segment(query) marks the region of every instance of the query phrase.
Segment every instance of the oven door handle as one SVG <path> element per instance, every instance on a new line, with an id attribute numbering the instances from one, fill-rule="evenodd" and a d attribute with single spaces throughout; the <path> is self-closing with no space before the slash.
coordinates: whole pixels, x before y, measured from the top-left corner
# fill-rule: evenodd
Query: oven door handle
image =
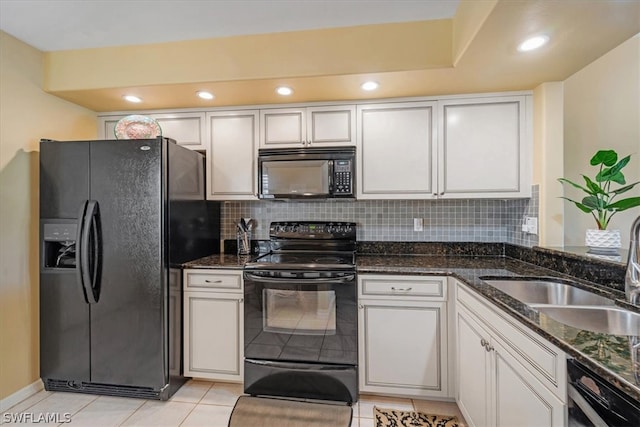
<path id="1" fill-rule="evenodd" d="M 309 279 L 287 278 L 278 278 L 264 277 L 256 275 L 251 273 L 245 272 L 244 275 L 244 279 L 253 281 L 257 282 L 268 283 L 276 283 L 281 284 L 288 281 L 297 283 L 298 284 L 307 284 L 314 285 L 312 284 L 333 283 L 342 283 L 352 281 L 354 280 L 356 275 L 352 274 L 345 276 L 333 278 L 315 278 Z"/>

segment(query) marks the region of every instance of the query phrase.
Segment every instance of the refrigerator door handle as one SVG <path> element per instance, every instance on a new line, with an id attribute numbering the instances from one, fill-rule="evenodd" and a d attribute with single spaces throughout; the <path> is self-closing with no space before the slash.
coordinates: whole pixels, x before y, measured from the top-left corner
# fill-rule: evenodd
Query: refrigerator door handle
<path id="1" fill-rule="evenodd" d="M 101 246 L 98 217 L 98 203 L 94 199 L 84 202 L 81 210 L 80 223 L 76 245 L 77 249 L 77 264 L 79 281 L 82 287 L 86 302 L 90 304 L 98 302 L 99 280 L 101 261 L 100 251 Z"/>

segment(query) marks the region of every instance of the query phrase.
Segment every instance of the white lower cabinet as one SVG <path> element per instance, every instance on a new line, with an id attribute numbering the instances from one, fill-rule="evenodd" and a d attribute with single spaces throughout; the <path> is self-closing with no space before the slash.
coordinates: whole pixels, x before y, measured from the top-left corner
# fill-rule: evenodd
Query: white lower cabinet
<path id="1" fill-rule="evenodd" d="M 446 281 L 445 277 L 363 274 L 358 276 L 359 296 L 359 381 L 360 392 L 421 397 L 447 397 L 447 332 Z"/>
<path id="2" fill-rule="evenodd" d="M 190 377 L 237 382 L 243 382 L 243 292 L 242 271 L 227 270 L 187 269 L 184 273 L 184 375 Z"/>
<path id="3" fill-rule="evenodd" d="M 470 426 L 563 426 L 567 423 L 566 400 L 566 367 L 565 354 L 550 343 L 511 322 L 474 296 L 462 285 L 456 284 L 456 358 L 457 386 L 456 401 L 466 420 Z"/>

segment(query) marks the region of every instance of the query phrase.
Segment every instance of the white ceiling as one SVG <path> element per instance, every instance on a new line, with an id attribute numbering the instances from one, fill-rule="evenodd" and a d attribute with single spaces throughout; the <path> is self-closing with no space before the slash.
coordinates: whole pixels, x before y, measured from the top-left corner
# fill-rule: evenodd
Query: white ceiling
<path id="1" fill-rule="evenodd" d="M 243 35 L 362 25 L 452 18 L 460 0 L 109 0 L 0 0 L 0 29 L 42 51 L 50 51 L 157 43 Z"/>

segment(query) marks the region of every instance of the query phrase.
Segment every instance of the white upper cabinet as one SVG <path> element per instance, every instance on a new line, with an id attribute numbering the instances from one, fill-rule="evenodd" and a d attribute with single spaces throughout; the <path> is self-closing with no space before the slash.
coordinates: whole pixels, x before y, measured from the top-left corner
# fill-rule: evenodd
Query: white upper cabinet
<path id="1" fill-rule="evenodd" d="M 158 122 L 162 131 L 162 136 L 173 139 L 178 144 L 194 150 L 206 150 L 205 123 L 205 112 L 173 112 L 171 113 L 165 113 L 143 114 L 154 119 Z M 99 117 L 98 139 L 115 139 L 115 128 L 118 121 L 127 115 L 121 115 L 119 116 L 111 116 Z"/>
<path id="2" fill-rule="evenodd" d="M 206 150 L 205 125 L 205 113 L 197 113 L 173 113 L 155 114 L 149 115 L 158 122 L 162 130 L 162 135 L 166 137 L 174 139 L 178 144 L 194 150 Z"/>
<path id="3" fill-rule="evenodd" d="M 298 106 L 294 108 L 240 107 L 233 111 L 210 109 L 204 112 L 188 111 L 142 113 L 159 121 L 163 135 L 190 149 L 205 151 L 208 158 L 207 174 L 208 198 L 218 200 L 257 200 L 257 155 L 260 148 L 307 148 L 329 146 L 357 146 L 356 195 L 357 199 L 430 199 L 525 198 L 531 196 L 532 152 L 532 95 L 511 92 L 502 94 L 453 95 L 436 98 L 418 98 L 359 104 Z M 127 114 L 108 113 L 98 118 L 98 138 L 113 139 L 116 122 Z"/>
<path id="4" fill-rule="evenodd" d="M 357 149 L 358 174 L 357 187 L 357 198 L 366 199 L 420 199 L 432 197 L 435 190 L 436 177 L 434 166 L 436 155 L 435 138 L 436 102 L 408 102 L 399 103 L 373 104 L 358 106 L 359 131 Z"/>
<path id="5" fill-rule="evenodd" d="M 524 96 L 514 96 L 471 99 L 439 100 L 440 122 L 438 160 L 438 195 L 448 198 L 500 197 L 530 197 L 530 143 L 528 134 L 527 107 Z"/>
<path id="6" fill-rule="evenodd" d="M 355 106 L 351 105 L 316 107 L 264 109 L 260 111 L 260 148 L 266 148 L 293 147 L 300 148 L 318 146 L 330 146 L 355 145 Z"/>
<path id="7" fill-rule="evenodd" d="M 240 110 L 232 112 L 225 112 L 207 113 L 207 121 L 209 128 L 209 141 L 207 153 L 207 198 L 211 200 L 247 200 L 256 199 L 257 171 L 256 161 L 257 157 L 258 125 L 259 115 L 257 110 Z"/>
<path id="8" fill-rule="evenodd" d="M 488 198 L 507 198 L 530 197 L 531 169 L 531 113 L 530 96 L 520 95 L 464 98 L 454 97 L 437 101 L 375 104 L 358 106 L 358 198 L 366 199 Z"/>

